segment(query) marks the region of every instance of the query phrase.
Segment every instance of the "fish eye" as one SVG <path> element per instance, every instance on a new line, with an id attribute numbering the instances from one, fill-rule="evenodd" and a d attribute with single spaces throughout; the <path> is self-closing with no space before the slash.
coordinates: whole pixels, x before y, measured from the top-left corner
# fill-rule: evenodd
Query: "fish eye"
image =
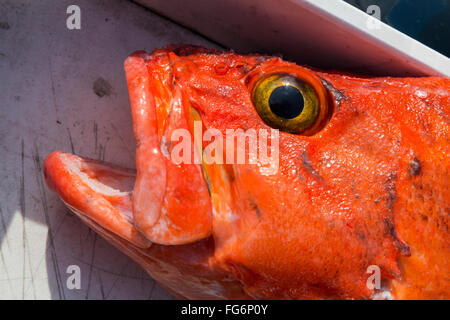
<path id="1" fill-rule="evenodd" d="M 256 110 L 264 122 L 271 127 L 292 133 L 303 134 L 311 134 L 311 128 L 317 127 L 317 123 L 321 121 L 327 110 L 321 110 L 321 108 L 327 108 L 326 103 L 320 100 L 314 86 L 296 76 L 284 73 L 276 73 L 264 77 L 255 83 L 252 92 L 252 100 Z"/>

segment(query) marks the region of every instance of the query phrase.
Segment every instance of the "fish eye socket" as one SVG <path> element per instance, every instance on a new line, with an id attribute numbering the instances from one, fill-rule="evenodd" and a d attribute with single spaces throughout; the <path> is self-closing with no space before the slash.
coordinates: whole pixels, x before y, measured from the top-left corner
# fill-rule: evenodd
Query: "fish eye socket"
<path id="1" fill-rule="evenodd" d="M 274 128 L 287 132 L 300 134 L 305 132 L 316 124 L 321 113 L 319 99 L 314 87 L 309 83 L 289 74 L 282 73 L 278 73 L 267 76 L 256 82 L 252 90 L 252 98 L 255 108 L 259 115 L 266 124 Z"/>

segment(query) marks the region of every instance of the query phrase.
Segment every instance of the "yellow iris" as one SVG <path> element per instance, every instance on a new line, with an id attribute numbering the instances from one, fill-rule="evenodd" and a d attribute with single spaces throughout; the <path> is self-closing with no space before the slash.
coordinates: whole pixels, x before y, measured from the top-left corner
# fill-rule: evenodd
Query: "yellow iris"
<path id="1" fill-rule="evenodd" d="M 252 91 L 252 99 L 257 112 L 265 123 L 270 126 L 291 133 L 300 133 L 312 127 L 317 121 L 320 110 L 319 100 L 316 92 L 310 84 L 291 75 L 282 73 L 273 74 L 263 78 L 257 82 Z"/>

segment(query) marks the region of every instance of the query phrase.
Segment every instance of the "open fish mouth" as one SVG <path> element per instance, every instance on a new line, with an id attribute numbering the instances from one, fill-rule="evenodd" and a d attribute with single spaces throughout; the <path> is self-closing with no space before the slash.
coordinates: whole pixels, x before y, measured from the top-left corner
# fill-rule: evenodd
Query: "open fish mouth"
<path id="1" fill-rule="evenodd" d="M 129 91 L 135 137 L 137 144 L 136 156 L 137 178 L 134 186 L 132 201 L 135 226 L 146 238 L 155 243 L 170 245 L 185 244 L 209 237 L 212 231 L 212 216 L 211 201 L 206 183 L 204 179 L 201 165 L 197 163 L 173 162 L 168 155 L 173 152 L 172 135 L 175 130 L 189 131 L 193 121 L 191 108 L 189 102 L 182 94 L 182 89 L 174 80 L 172 71 L 174 62 L 168 51 L 164 50 L 150 55 L 139 51 L 125 60 L 125 69 Z M 189 151 L 191 160 L 195 157 L 196 149 L 192 147 Z M 193 145 L 193 140 L 188 142 Z"/>
<path id="2" fill-rule="evenodd" d="M 194 141 L 189 141 L 192 145 L 190 159 L 200 159 L 189 163 L 175 163 L 170 157 L 173 147 L 171 143 L 174 130 L 186 130 L 192 133 L 194 121 L 201 121 L 200 116 L 182 95 L 180 88 L 173 84 L 173 77 L 170 58 L 168 52 L 162 49 L 160 53 L 149 55 L 143 52 L 136 52 L 125 61 L 125 66 L 132 112 L 134 132 L 137 145 L 136 156 L 136 170 L 119 168 L 109 164 L 60 152 L 55 152 L 48 156 L 44 164 L 44 171 L 47 183 L 78 216 L 83 216 L 139 247 L 148 247 L 152 242 L 167 245 L 174 245 L 190 243 L 209 237 L 212 232 L 212 211 L 210 194 L 204 176 L 204 169 L 201 164 L 201 145 L 194 146 Z"/>

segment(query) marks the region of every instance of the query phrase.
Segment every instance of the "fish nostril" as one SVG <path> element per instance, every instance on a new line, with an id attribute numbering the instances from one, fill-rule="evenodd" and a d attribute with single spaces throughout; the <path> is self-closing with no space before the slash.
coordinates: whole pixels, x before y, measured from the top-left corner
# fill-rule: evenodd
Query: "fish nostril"
<path id="1" fill-rule="evenodd" d="M 228 72 L 229 68 L 230 67 L 226 64 L 222 62 L 218 62 L 214 67 L 214 71 L 219 75 L 224 75 Z"/>

